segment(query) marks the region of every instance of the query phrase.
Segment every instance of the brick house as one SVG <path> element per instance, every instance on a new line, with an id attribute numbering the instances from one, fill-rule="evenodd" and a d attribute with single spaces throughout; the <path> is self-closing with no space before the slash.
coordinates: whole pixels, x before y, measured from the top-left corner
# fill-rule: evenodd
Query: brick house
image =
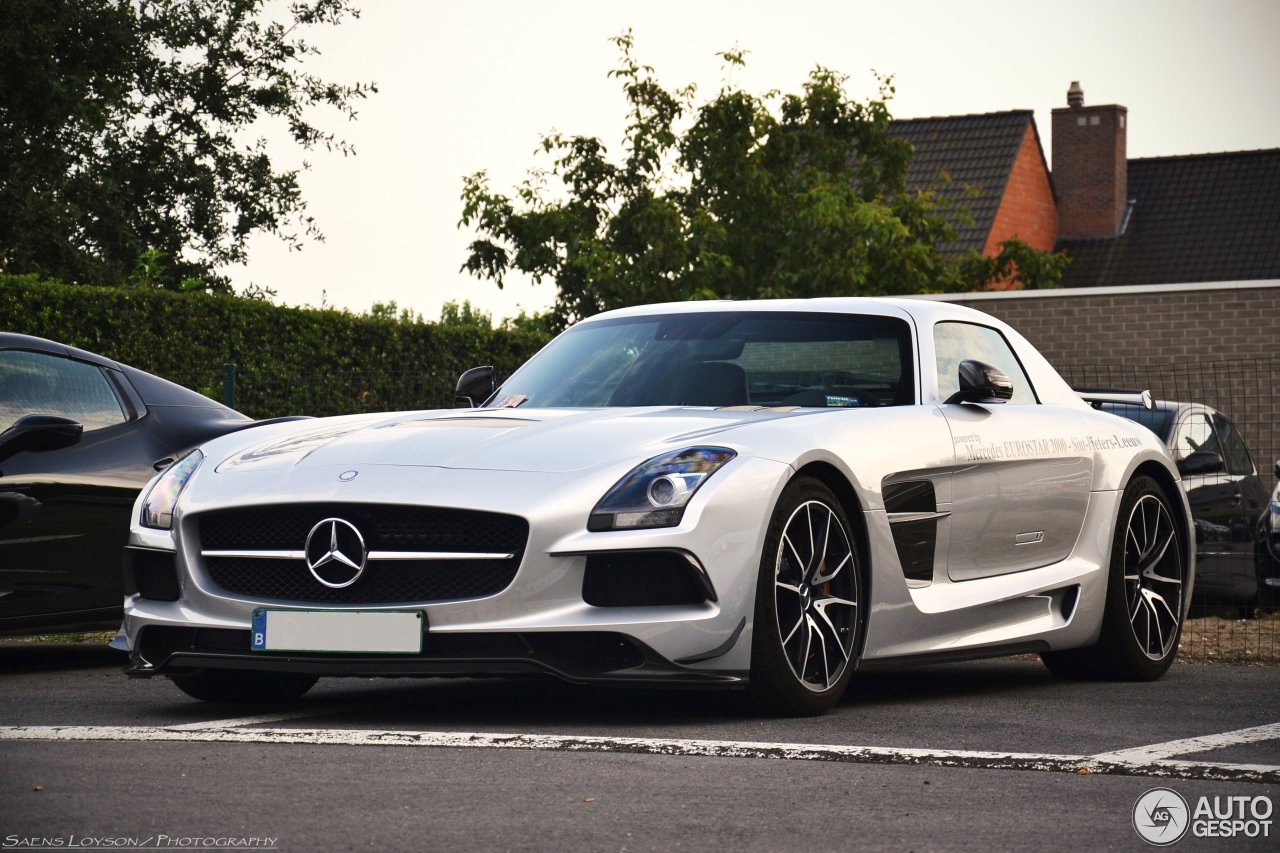
<path id="1" fill-rule="evenodd" d="M 1127 108 L 1119 105 L 1085 106 L 1083 89 L 1074 81 L 1068 91 L 1068 106 L 1052 110 L 1052 170 L 1046 160 L 1033 113 L 1027 110 L 895 121 L 891 132 L 916 147 L 907 182 L 912 189 L 932 189 L 955 205 L 968 207 L 972 224 L 956 221 L 957 242 L 940 248 L 950 257 L 974 250 L 989 256 L 999 253 L 999 242 L 1015 237 L 1040 250 L 1064 251 L 1073 258 L 1062 279 L 1065 288 L 1280 279 L 1280 149 L 1127 159 Z"/>

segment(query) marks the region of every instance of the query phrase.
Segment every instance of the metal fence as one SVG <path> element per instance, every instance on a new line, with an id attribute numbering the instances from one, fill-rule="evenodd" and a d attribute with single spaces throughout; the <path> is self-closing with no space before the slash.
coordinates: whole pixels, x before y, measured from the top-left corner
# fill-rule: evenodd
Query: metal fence
<path id="1" fill-rule="evenodd" d="M 1230 434 L 1192 435 L 1189 426 L 1170 438 L 1176 453 L 1197 449 L 1198 442 L 1216 440 L 1219 446 L 1203 448 L 1225 457 L 1222 469 L 1183 474 L 1196 523 L 1198 572 L 1192 610 L 1181 640 L 1180 658 L 1188 661 L 1280 664 L 1280 586 L 1280 542 L 1268 523 L 1268 500 L 1275 485 L 1274 468 L 1280 455 L 1280 358 L 1150 366 L 1072 366 L 1058 369 L 1073 387 L 1148 389 L 1157 400 L 1210 406 L 1237 426 L 1251 457 L 1247 466 L 1240 464 L 1238 449 L 1233 461 Z"/>
<path id="2" fill-rule="evenodd" d="M 1262 497 L 1241 494 L 1241 513 L 1210 505 L 1214 494 L 1229 504 L 1244 477 L 1226 470 L 1193 479 L 1200 492 L 1189 493 L 1196 516 L 1200 574 L 1191 615 L 1184 630 L 1179 658 L 1189 661 L 1280 664 L 1280 613 L 1273 595 L 1280 599 L 1280 589 L 1265 582 L 1276 577 L 1279 545 L 1257 523 L 1266 517 L 1266 494 L 1274 487 L 1273 468 L 1280 455 L 1280 358 L 1137 367 L 1096 365 L 1058 368 L 1073 387 L 1149 389 L 1157 400 L 1208 405 L 1237 425 L 1253 458 L 1255 483 Z M 455 377 L 429 372 L 245 373 L 216 369 L 206 372 L 165 377 L 217 400 L 231 399 L 237 409 L 257 419 L 299 414 L 318 416 L 452 407 Z"/>

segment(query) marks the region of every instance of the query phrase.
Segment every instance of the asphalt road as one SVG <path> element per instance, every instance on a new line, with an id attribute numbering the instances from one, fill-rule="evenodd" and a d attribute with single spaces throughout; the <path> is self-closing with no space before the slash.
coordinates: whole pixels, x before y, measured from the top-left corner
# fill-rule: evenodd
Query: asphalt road
<path id="1" fill-rule="evenodd" d="M 1187 799 L 1264 796 L 1280 807 L 1280 785 L 1256 782 L 954 766 L 912 763 L 910 749 L 1089 756 L 1280 723 L 1280 668 L 1178 666 L 1152 685 L 1056 682 L 1036 661 L 1003 660 L 858 675 L 841 706 L 821 719 L 762 719 L 736 693 L 593 690 L 546 680 L 326 680 L 288 710 L 209 705 L 190 700 L 165 680 L 128 681 L 119 672 L 120 658 L 104 647 L 0 644 L 0 727 L 85 726 L 70 740 L 0 738 L 0 849 L 34 839 L 93 847 L 130 838 L 273 838 L 277 850 L 782 850 L 1016 850 L 1147 849 L 1132 827 L 1133 803 L 1151 787 L 1170 787 Z M 609 745 L 598 751 L 405 745 L 404 732 L 465 732 L 711 741 L 891 748 L 908 757 L 883 763 L 669 754 Z M 1254 742 L 1195 748 L 1196 761 L 1280 766 L 1279 729 Z M 1279 812 L 1267 838 L 1197 838 L 1188 833 L 1174 849 L 1278 850 Z M 300 715 L 289 719 L 224 722 L 275 710 Z"/>

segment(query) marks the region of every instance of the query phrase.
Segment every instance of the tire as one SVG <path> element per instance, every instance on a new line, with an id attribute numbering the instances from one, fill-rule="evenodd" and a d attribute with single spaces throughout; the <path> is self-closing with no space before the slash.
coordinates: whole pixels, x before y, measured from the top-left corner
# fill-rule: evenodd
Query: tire
<path id="1" fill-rule="evenodd" d="M 170 677 L 174 684 L 186 694 L 201 701 L 217 703 L 272 704 L 286 703 L 300 698 L 318 681 L 318 677 L 304 674 L 267 672 L 247 670 L 207 669 L 191 675 Z"/>
<path id="2" fill-rule="evenodd" d="M 766 536 L 758 578 L 752 638 L 752 658 L 748 694 L 757 707 L 768 714 L 786 716 L 819 716 L 839 702 L 850 680 L 864 620 L 860 560 L 851 525 L 834 493 L 818 480 L 802 476 L 793 480 L 784 490 L 773 513 Z"/>
<path id="3" fill-rule="evenodd" d="M 1177 654 L 1182 626 L 1187 565 L 1177 520 L 1163 488 L 1151 477 L 1137 476 L 1128 484 L 1122 497 L 1112 549 L 1102 627 L 1097 644 L 1085 648 L 1043 653 L 1040 658 L 1057 678 L 1126 681 L 1153 681 L 1165 674 Z"/>

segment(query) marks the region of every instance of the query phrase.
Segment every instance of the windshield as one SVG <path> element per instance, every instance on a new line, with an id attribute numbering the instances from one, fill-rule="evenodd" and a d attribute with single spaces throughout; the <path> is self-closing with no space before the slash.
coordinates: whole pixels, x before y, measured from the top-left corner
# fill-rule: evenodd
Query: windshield
<path id="1" fill-rule="evenodd" d="M 1102 410 L 1138 423 L 1148 428 L 1163 441 L 1167 441 L 1167 433 L 1172 411 L 1166 409 L 1148 410 L 1138 404 L 1112 403 L 1102 403 Z"/>
<path id="2" fill-rule="evenodd" d="M 504 383 L 489 406 L 563 407 L 712 406 L 877 407 L 914 404 L 914 379 L 910 330 L 906 321 L 892 317 L 801 312 L 701 312 L 621 318 L 583 323 L 559 336 Z"/>

